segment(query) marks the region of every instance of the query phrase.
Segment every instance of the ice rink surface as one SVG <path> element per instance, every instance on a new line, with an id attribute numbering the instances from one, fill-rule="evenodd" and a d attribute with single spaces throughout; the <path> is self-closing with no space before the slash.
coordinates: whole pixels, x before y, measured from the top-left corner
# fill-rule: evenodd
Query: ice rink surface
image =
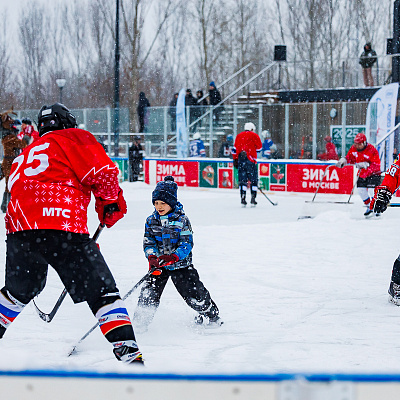
<path id="1" fill-rule="evenodd" d="M 353 204 L 306 203 L 314 194 L 266 193 L 279 206 L 273 207 L 259 192 L 257 208 L 241 208 L 238 190 L 179 188 L 178 197 L 191 221 L 194 232 L 194 264 L 220 310 L 225 325 L 217 329 L 207 329 L 193 325 L 194 313 L 180 297 L 170 281 L 167 286 L 158 311 L 147 333 L 137 333 L 137 339 L 146 363 L 145 373 L 269 373 L 288 372 L 323 373 L 400 373 L 399 351 L 400 323 L 400 308 L 387 303 L 387 291 L 393 263 L 400 251 L 400 208 L 389 208 L 380 219 L 364 220 L 362 203 L 358 196 L 351 198 Z M 96 329 L 81 345 L 76 355 L 67 358 L 68 350 L 97 322 L 85 303 L 74 305 L 68 295 L 53 321 L 48 324 L 39 319 L 32 305 L 28 305 L 0 341 L 0 370 L 43 369 L 124 372 L 132 369 L 117 362 L 112 353 L 112 347 Z M 123 295 L 147 272 L 148 266 L 143 254 L 142 243 L 145 218 L 152 213 L 151 193 L 154 188 L 142 183 L 123 182 L 122 186 L 128 205 L 128 214 L 112 228 L 104 231 L 98 241 Z M 38 306 L 47 313 L 51 310 L 63 288 L 58 277 L 50 267 L 47 286 L 37 299 Z M 92 202 L 89 207 L 89 228 L 92 233 L 96 230 L 98 223 Z M 133 316 L 139 291 L 135 291 L 126 301 L 129 313 Z M 1 247 L 0 286 L 4 284 L 5 243 L 3 239 Z M 318 195 L 317 201 L 347 201 L 348 196 Z M 0 231 L 1 238 L 5 239 L 4 226 Z M 299 216 L 312 216 L 316 218 L 298 219 Z"/>

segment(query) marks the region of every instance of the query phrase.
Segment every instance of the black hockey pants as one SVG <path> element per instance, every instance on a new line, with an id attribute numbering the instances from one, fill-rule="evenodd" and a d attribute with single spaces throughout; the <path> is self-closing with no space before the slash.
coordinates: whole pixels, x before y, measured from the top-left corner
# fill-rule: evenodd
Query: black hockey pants
<path id="1" fill-rule="evenodd" d="M 138 302 L 138 307 L 152 307 L 157 308 L 160 303 L 160 299 L 169 278 L 170 277 L 178 292 L 189 306 L 196 311 L 210 318 L 216 317 L 219 313 L 218 308 L 212 300 L 209 292 L 200 280 L 197 270 L 192 266 L 170 271 L 162 268 L 162 274 L 157 276 L 151 274 L 143 285 Z"/>

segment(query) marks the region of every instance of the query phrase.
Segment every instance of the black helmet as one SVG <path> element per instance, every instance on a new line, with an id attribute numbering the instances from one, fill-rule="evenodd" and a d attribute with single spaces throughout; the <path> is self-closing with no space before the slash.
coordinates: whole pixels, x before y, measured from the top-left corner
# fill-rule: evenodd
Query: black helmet
<path id="1" fill-rule="evenodd" d="M 77 127 L 76 117 L 71 113 L 67 107 L 60 103 L 56 103 L 51 106 L 44 105 L 39 112 L 38 117 L 38 125 L 39 135 L 41 136 L 47 132 L 51 131 Z"/>
<path id="2" fill-rule="evenodd" d="M 22 119 L 22 123 L 23 123 L 27 125 L 31 125 L 32 123 L 33 122 L 29 119 L 27 118 L 23 118 L 25 119 Z"/>

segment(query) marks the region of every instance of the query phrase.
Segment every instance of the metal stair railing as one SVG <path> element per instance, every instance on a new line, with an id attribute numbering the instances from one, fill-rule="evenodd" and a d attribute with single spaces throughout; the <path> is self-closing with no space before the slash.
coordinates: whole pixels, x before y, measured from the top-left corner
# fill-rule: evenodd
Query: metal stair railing
<path id="1" fill-rule="evenodd" d="M 264 73 L 278 63 L 274 61 L 260 71 L 251 78 L 244 83 L 239 87 L 232 92 L 220 102 L 214 106 L 210 106 L 209 110 L 187 126 L 187 130 L 189 130 L 192 126 L 196 124 L 219 107 L 225 102 L 235 95 L 236 94 L 242 89 L 248 85 Z M 169 139 L 164 144 L 165 147 L 176 139 L 176 134 Z M 162 149 L 162 146 L 160 146 L 159 149 Z"/>
<path id="2" fill-rule="evenodd" d="M 246 70 L 248 68 L 254 63 L 252 62 L 250 62 L 239 70 L 233 74 L 220 84 L 218 86 L 219 90 L 220 89 L 238 75 L 242 72 Z M 200 102 L 205 99 L 209 96 L 209 92 L 197 101 Z"/>

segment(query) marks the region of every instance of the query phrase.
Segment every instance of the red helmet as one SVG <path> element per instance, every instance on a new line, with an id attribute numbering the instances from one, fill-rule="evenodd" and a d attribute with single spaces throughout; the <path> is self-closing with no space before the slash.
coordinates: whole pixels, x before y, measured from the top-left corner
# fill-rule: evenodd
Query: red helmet
<path id="1" fill-rule="evenodd" d="M 363 133 L 358 133 L 354 139 L 354 143 L 361 144 L 367 141 L 366 135 Z"/>
<path id="2" fill-rule="evenodd" d="M 327 135 L 329 136 L 327 136 L 323 139 L 327 142 L 331 142 L 332 140 L 331 136 Z"/>

